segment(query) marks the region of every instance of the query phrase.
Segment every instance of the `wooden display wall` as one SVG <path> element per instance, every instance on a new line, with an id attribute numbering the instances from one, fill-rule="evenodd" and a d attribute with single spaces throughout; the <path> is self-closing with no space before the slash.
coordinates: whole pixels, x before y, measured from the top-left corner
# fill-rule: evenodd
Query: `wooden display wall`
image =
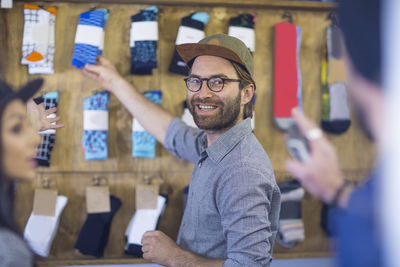
<path id="1" fill-rule="evenodd" d="M 302 37 L 300 59 L 303 87 L 303 112 L 319 123 L 321 108 L 320 68 L 326 26 L 330 23 L 326 18 L 334 4 L 252 0 L 249 6 L 234 0 L 224 2 L 179 0 L 171 4 L 166 1 L 144 1 L 140 4 L 126 1 L 122 4 L 113 4 L 109 1 L 69 3 L 63 2 L 39 2 L 46 7 L 52 5 L 57 6 L 56 32 L 55 75 L 43 75 L 45 82 L 43 92 L 59 90 L 60 94 L 58 113 L 67 127 L 57 131 L 55 146 L 51 154 L 51 168 L 39 168 L 35 183 L 18 185 L 16 206 L 19 226 L 23 229 L 32 209 L 33 191 L 44 177 L 49 177 L 52 188 L 57 188 L 60 194 L 68 196 L 69 201 L 62 215 L 60 225 L 48 259 L 38 261 L 38 266 L 50 266 L 74 264 L 139 263 L 144 261 L 124 255 L 124 231 L 135 209 L 134 200 L 134 185 L 148 175 L 159 177 L 172 187 L 168 206 L 159 228 L 174 239 L 177 235 L 182 215 L 182 196 L 184 187 L 189 183 L 193 164 L 175 158 L 158 144 L 156 159 L 140 159 L 131 157 L 132 144 L 131 135 L 132 117 L 113 95 L 109 107 L 108 159 L 103 161 L 84 161 L 81 143 L 82 129 L 82 100 L 101 88 L 70 65 L 74 44 L 74 40 L 79 14 L 93 8 L 107 8 L 110 12 L 106 27 L 104 55 L 114 63 L 122 75 L 142 91 L 159 88 L 163 94 L 162 106 L 178 117 L 182 112 L 182 102 L 187 95 L 182 76 L 167 72 L 174 51 L 175 41 L 181 18 L 194 11 L 205 11 L 210 13 L 210 20 L 205 29 L 205 34 L 227 33 L 229 19 L 241 13 L 257 13 L 257 20 L 255 25 L 256 39 L 256 50 L 254 54 L 255 74 L 258 95 L 255 110 L 255 133 L 271 159 L 278 183 L 290 179 L 284 168 L 284 163 L 288 156 L 283 143 L 283 134 L 272 123 L 273 34 L 274 24 L 283 21 L 282 15 L 286 11 L 291 12 L 295 24 L 302 27 Z M 79 232 L 87 216 L 85 206 L 85 187 L 91 185 L 94 175 L 106 176 L 111 193 L 122 200 L 122 206 L 114 218 L 104 258 L 94 259 L 75 253 L 74 246 Z M 151 4 L 161 2 L 159 17 L 158 68 L 153 70 L 153 75 L 141 76 L 130 74 L 130 55 L 129 42 L 130 16 L 147 7 L 143 2 Z M 18 86 L 35 77 L 28 75 L 27 67 L 20 64 L 23 27 L 23 2 L 15 2 L 12 10 L 0 10 L 0 75 L 13 85 Z M 306 240 L 287 250 L 275 244 L 274 254 L 275 258 L 328 256 L 330 243 L 319 226 L 321 203 L 307 194 L 302 201 Z M 357 179 L 369 169 L 373 153 L 371 145 L 361 133 L 353 119 L 352 125 L 346 133 L 338 136 L 328 135 L 338 150 L 339 160 L 345 174 L 352 179 Z"/>

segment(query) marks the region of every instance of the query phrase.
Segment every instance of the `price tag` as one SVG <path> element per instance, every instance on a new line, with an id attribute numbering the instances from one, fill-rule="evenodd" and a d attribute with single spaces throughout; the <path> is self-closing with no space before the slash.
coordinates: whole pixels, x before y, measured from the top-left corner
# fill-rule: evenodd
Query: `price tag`
<path id="1" fill-rule="evenodd" d="M 90 213 L 103 213 L 110 212 L 110 198 L 109 187 L 107 186 L 88 186 L 90 187 L 86 187 L 86 202 L 87 212 Z"/>
<path id="2" fill-rule="evenodd" d="M 43 189 L 36 189 L 34 195 L 33 209 L 33 213 L 36 215 L 51 216 L 55 216 L 56 205 L 57 197 L 58 193 L 57 190 Z"/>
<path id="3" fill-rule="evenodd" d="M 136 209 L 157 209 L 157 202 L 159 190 L 159 185 L 157 184 L 137 184 L 136 187 Z"/>

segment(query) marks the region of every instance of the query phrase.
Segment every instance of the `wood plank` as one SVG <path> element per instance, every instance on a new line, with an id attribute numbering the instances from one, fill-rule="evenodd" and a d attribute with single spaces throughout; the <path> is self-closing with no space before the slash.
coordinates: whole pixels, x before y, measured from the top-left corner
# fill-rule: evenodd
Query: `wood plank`
<path id="1" fill-rule="evenodd" d="M 96 90 L 100 89 L 96 83 L 84 77 L 80 71 L 70 66 L 78 15 L 94 6 L 93 1 L 77 2 L 68 1 L 48 3 L 44 0 L 45 5 L 56 5 L 58 9 L 56 25 L 55 75 L 43 75 L 46 83 L 43 91 L 60 90 L 59 114 L 67 127 L 57 131 L 55 147 L 52 152 L 51 168 L 40 168 L 35 184 L 20 184 L 17 191 L 16 210 L 18 224 L 23 229 L 32 208 L 33 190 L 41 177 L 49 176 L 61 193 L 67 195 L 70 200 L 62 216 L 59 231 L 53 245 L 49 259 L 39 261 L 38 266 L 50 266 L 79 264 L 140 263 L 136 260 L 123 255 L 123 233 L 134 210 L 134 198 L 132 194 L 136 183 L 146 175 L 152 175 L 160 177 L 173 188 L 169 205 L 159 227 L 172 237 L 176 239 L 182 214 L 182 190 L 189 182 L 193 164 L 176 158 L 158 144 L 156 159 L 138 159 L 131 156 L 132 146 L 131 133 L 132 117 L 113 95 L 109 109 L 110 127 L 108 141 L 109 157 L 106 161 L 85 162 L 81 145 L 82 129 L 82 100 Z M 274 25 L 282 20 L 282 14 L 290 8 L 295 23 L 302 27 L 303 35 L 300 54 L 301 69 L 303 84 L 303 111 L 318 124 L 321 116 L 321 101 L 320 68 L 325 28 L 329 23 L 327 16 L 329 10 L 336 5 L 329 4 L 281 1 L 216 1 L 206 0 L 204 6 L 199 7 L 200 1 L 179 0 L 169 3 L 162 1 L 131 1 L 119 5 L 108 2 L 96 1 L 95 7 L 110 9 L 110 16 L 106 26 L 104 55 L 114 63 L 123 76 L 141 90 L 160 89 L 163 94 L 163 107 L 176 116 L 180 116 L 182 112 L 181 102 L 187 97 L 182 75 L 169 73 L 168 69 L 174 50 L 176 36 L 181 18 L 196 10 L 210 13 L 210 21 L 205 30 L 206 35 L 228 31 L 229 18 L 245 12 L 258 14 L 255 26 L 256 38 L 256 49 L 254 56 L 257 97 L 255 125 L 255 134 L 269 155 L 278 183 L 291 178 L 284 168 L 284 162 L 288 157 L 283 140 L 283 133 L 274 126 L 272 120 L 273 57 Z M 123 200 L 123 205 L 113 221 L 110 238 L 104 258 L 94 260 L 76 254 L 73 247 L 86 215 L 84 208 L 84 188 L 91 183 L 93 175 L 106 175 L 112 192 Z M 142 76 L 129 74 L 130 61 L 129 38 L 130 16 L 149 4 L 165 3 L 159 6 L 158 68 L 153 71 L 153 75 Z M 0 10 L 0 22 L 5 21 L 0 27 L 0 40 L 5 40 L 7 48 L 7 60 L 0 59 L 0 70 L 4 70 L 4 78 L 16 87 L 39 75 L 28 76 L 26 66 L 20 65 L 23 24 L 23 2 L 16 1 L 12 10 Z M 370 142 L 364 137 L 353 118 L 353 124 L 347 132 L 341 135 L 326 134 L 338 150 L 339 162 L 346 176 L 353 180 L 360 180 L 366 174 L 373 159 L 374 151 Z M 302 201 L 306 240 L 289 250 L 275 245 L 275 257 L 279 258 L 324 256 L 329 255 L 329 242 L 319 225 L 321 203 L 307 194 Z M 12 33 L 5 38 L 2 29 Z"/>
<path id="2" fill-rule="evenodd" d="M 185 0 L 85 0 L 85 3 L 117 4 L 151 5 L 175 6 L 208 7 L 217 7 L 215 6 L 225 7 L 258 8 L 272 9 L 279 8 L 299 9 L 328 10 L 338 7 L 336 3 L 309 1 L 290 1 L 264 0 L 248 0 L 244 1 L 238 0 L 230 0 L 226 1 L 218 0 L 205 0 L 201 1 Z M 55 2 L 75 3 L 82 3 L 82 0 L 63 0 Z M 34 0 L 14 0 L 17 2 L 37 2 Z M 41 2 L 50 2 L 54 3 L 55 1 L 51 0 L 44 0 Z"/>

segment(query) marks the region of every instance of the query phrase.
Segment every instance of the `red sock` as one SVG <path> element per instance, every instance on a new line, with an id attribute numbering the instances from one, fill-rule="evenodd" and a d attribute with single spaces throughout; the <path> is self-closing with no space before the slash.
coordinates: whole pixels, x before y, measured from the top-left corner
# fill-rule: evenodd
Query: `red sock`
<path id="1" fill-rule="evenodd" d="M 275 24 L 275 49 L 274 72 L 274 78 L 273 111 L 274 121 L 277 127 L 282 130 L 287 130 L 292 122 L 291 113 L 292 108 L 297 107 L 298 103 L 297 97 L 298 83 L 297 56 L 297 36 L 296 25 L 286 22 L 282 23 Z"/>

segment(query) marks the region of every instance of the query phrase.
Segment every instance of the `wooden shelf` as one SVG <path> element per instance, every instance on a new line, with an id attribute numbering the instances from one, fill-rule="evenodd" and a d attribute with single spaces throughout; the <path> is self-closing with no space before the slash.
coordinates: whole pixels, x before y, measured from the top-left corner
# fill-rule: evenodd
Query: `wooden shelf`
<path id="1" fill-rule="evenodd" d="M 78 0 L 65 0 L 61 1 L 47 0 L 43 0 L 40 2 L 46 2 L 85 3 L 112 4 L 135 4 L 154 5 L 177 6 L 186 6 L 207 7 L 214 6 L 231 7 L 254 8 L 264 8 L 268 9 L 277 8 L 300 9 L 329 10 L 337 7 L 337 3 L 327 3 L 312 1 L 299 1 L 257 0 L 248 0 L 244 1 L 240 0 L 205 0 L 201 1 L 183 0 L 84 0 L 86 1 Z M 38 2 L 33 0 L 14 0 L 17 2 Z"/>
<path id="2" fill-rule="evenodd" d="M 101 258 L 97 259 L 49 259 L 37 260 L 35 264 L 39 267 L 48 267 L 76 265 L 100 265 L 121 264 L 136 264 L 151 263 L 150 261 L 142 259 L 136 258 L 125 258 L 127 259 L 119 258 Z"/>
<path id="3" fill-rule="evenodd" d="M 53 267 L 58 266 L 81 265 L 99 265 L 122 264 L 135 264 L 152 263 L 149 261 L 144 259 L 136 258 L 101 258 L 97 259 L 44 259 L 35 261 L 38 267 Z M 288 253 L 274 253 L 273 256 L 276 259 L 304 258 L 316 258 L 331 257 L 334 255 L 329 252 L 320 252 L 292 253 L 291 254 L 289 250 Z"/>

